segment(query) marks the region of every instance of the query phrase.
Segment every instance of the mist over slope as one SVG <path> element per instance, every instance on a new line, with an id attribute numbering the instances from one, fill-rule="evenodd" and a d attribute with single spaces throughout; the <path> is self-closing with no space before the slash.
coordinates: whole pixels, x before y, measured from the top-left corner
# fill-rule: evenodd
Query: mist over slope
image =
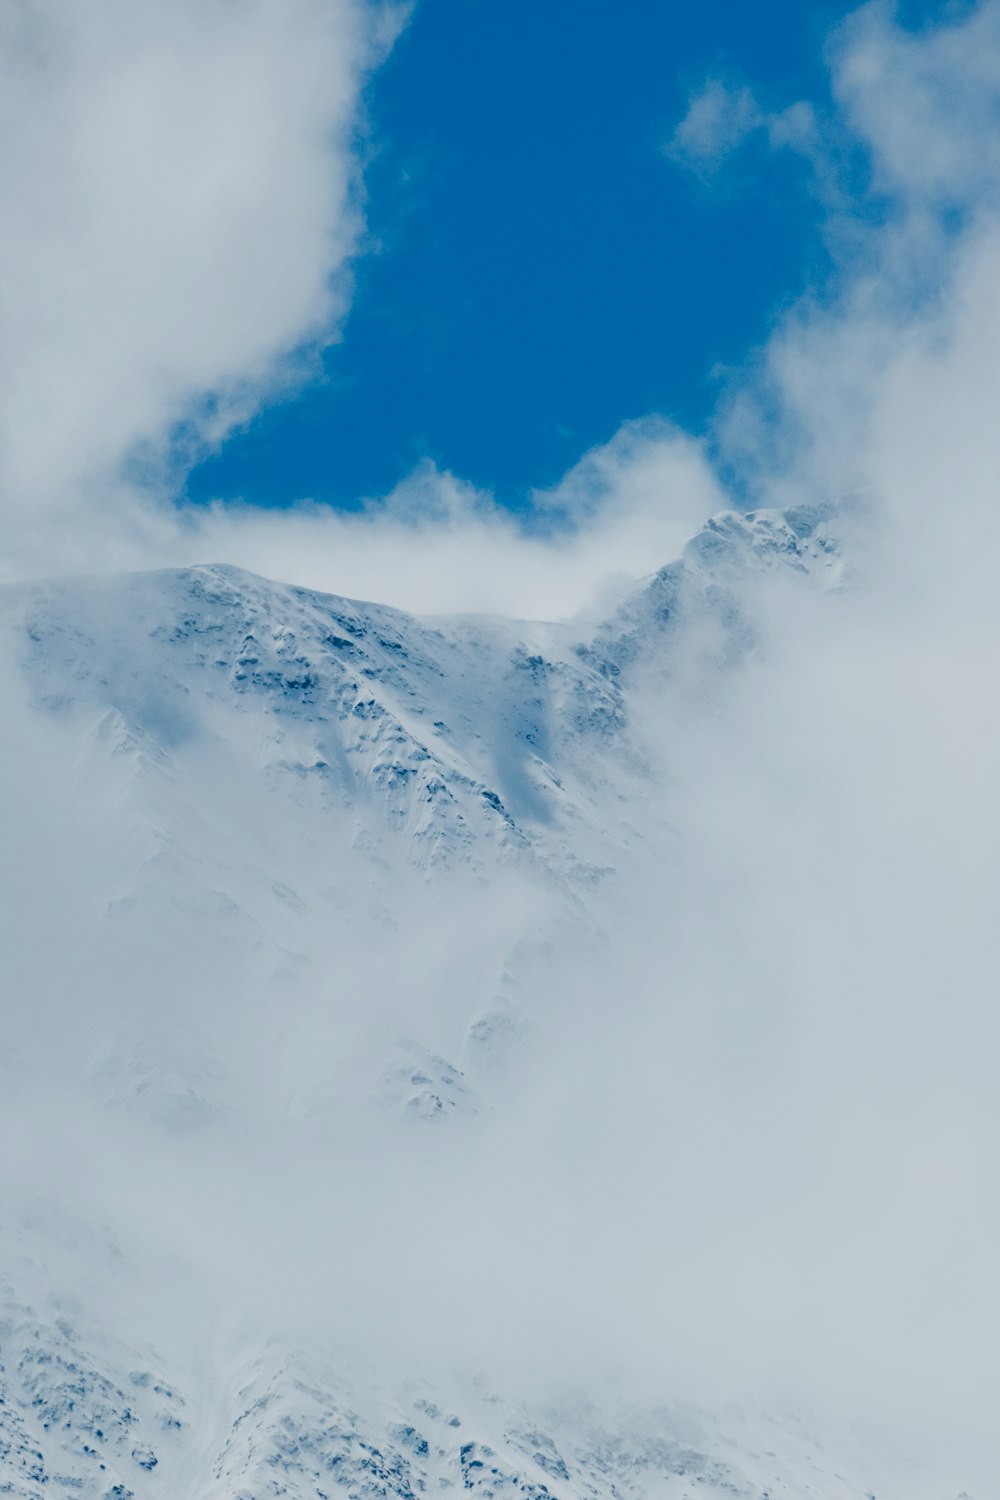
<path id="1" fill-rule="evenodd" d="M 842 569 L 828 519 L 761 512 L 711 521 L 677 562 L 638 587 L 606 622 L 579 627 L 524 623 L 497 617 L 419 618 L 275 584 L 225 567 L 7 587 L 0 604 L 33 726 L 70 771 L 72 800 L 82 812 L 72 857 L 87 860 L 88 951 L 112 993 L 125 992 L 123 1023 L 194 995 L 190 1025 L 233 1026 L 210 986 L 232 994 L 252 982 L 281 982 L 294 992 L 341 964 L 364 986 L 388 944 L 393 966 L 405 952 L 410 986 L 423 984 L 418 955 L 427 946 L 431 994 L 412 993 L 389 1005 L 397 1025 L 445 1025 L 438 988 L 458 988 L 469 1014 L 449 1018 L 491 1048 L 483 1015 L 523 939 L 543 947 L 561 927 L 586 944 L 612 941 L 635 870 L 673 860 L 678 836 L 660 786 L 671 757 L 670 720 L 725 692 L 725 678 L 758 649 L 753 586 L 775 574 L 804 589 L 836 583 Z M 495 1019 L 508 1040 L 516 1030 L 513 1004 Z M 438 971 L 457 950 L 460 980 Z M 450 1047 L 473 1045 L 459 1028 Z M 242 986 L 232 974 L 250 965 Z M 475 924 L 463 937 L 462 913 Z"/>
<path id="2" fill-rule="evenodd" d="M 4 820 L 20 857 L 7 868 L 4 949 L 10 988 L 3 1117 L 23 1148 L 5 1161 L 4 1475 L 16 1494 L 170 1495 L 413 1495 L 433 1486 L 529 1496 L 843 1495 L 954 1496 L 982 1461 L 959 1434 L 979 1431 L 968 1383 L 928 1370 L 928 1398 L 903 1389 L 913 1339 L 968 1337 L 953 1309 L 919 1310 L 944 1245 L 908 1243 L 926 1191 L 942 1206 L 987 1098 L 967 1087 L 942 1172 L 924 1160 L 929 1073 L 895 1030 L 904 996 L 878 996 L 880 953 L 858 972 L 853 888 L 826 890 L 825 856 L 804 863 L 795 757 L 755 740 L 761 698 L 782 691 L 789 653 L 821 651 L 856 622 L 873 522 L 858 507 L 720 514 L 602 622 L 524 623 L 501 617 L 414 617 L 215 567 L 9 586 L 1 592 L 10 748 Z M 938 1438 L 909 1428 L 927 1398 L 941 1411 Z M 946 1052 L 936 1049 L 937 1098 L 954 1106 Z M 827 1425 L 814 1438 L 796 1410 L 812 1399 Z M 890 1435 L 858 1435 L 862 1415 Z"/>

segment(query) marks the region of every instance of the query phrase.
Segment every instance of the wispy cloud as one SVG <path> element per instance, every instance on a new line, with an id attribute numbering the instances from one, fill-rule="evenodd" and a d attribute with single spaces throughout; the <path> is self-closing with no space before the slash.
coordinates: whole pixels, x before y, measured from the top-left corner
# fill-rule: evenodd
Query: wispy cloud
<path id="1" fill-rule="evenodd" d="M 759 104 L 752 90 L 744 85 L 732 85 L 718 78 L 711 78 L 691 96 L 687 112 L 665 148 L 667 155 L 679 164 L 706 178 L 715 174 L 730 157 L 755 135 L 762 134 L 774 150 L 783 147 L 807 151 L 813 146 L 816 126 L 811 106 L 801 100 L 778 112 L 767 112 Z"/>
<path id="2" fill-rule="evenodd" d="M 835 94 L 849 128 L 869 143 L 876 184 L 888 194 L 937 206 L 954 205 L 996 211 L 1000 173 L 1000 9 L 990 0 L 983 1 L 930 29 L 912 33 L 896 24 L 894 7 L 882 2 L 861 7 L 831 38 L 830 49 Z"/>

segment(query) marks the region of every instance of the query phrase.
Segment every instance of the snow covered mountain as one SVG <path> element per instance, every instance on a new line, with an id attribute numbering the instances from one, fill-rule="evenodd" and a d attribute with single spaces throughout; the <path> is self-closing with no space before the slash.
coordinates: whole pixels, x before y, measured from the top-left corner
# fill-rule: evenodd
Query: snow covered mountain
<path id="1" fill-rule="evenodd" d="M 840 565 L 828 522 L 803 510 L 786 516 L 765 512 L 716 518 L 691 542 L 683 559 L 659 571 L 607 621 L 590 630 L 489 618 L 414 619 L 391 610 L 274 584 L 224 567 L 6 588 L 2 614 L 38 705 L 83 730 L 95 756 L 122 755 L 134 776 L 181 778 L 194 745 L 228 756 L 226 778 L 249 771 L 274 796 L 310 810 L 340 843 L 347 839 L 374 858 L 399 848 L 416 867 L 463 866 L 480 872 L 509 860 L 524 859 L 560 879 L 585 884 L 630 843 L 621 787 L 642 778 L 642 766 L 622 759 L 623 747 L 632 752 L 625 698 L 629 681 L 651 662 L 666 671 L 688 624 L 706 633 L 704 658 L 735 659 L 753 644 L 741 594 L 751 573 L 779 567 L 837 582 Z M 579 851 L 602 856 L 596 867 Z"/>
<path id="2" fill-rule="evenodd" d="M 823 1444 L 798 1421 L 572 1392 L 536 1401 L 490 1369 L 490 1348 L 475 1348 L 476 1379 L 386 1373 L 351 1318 L 329 1317 L 327 1293 L 298 1321 L 255 1280 L 278 1259 L 309 1309 L 309 1278 L 342 1255 L 378 1255 L 393 1199 L 416 1241 L 436 1219 L 413 1207 L 472 1174 L 491 1121 L 537 1104 L 557 1039 L 577 1023 L 555 977 L 606 963 L 633 869 L 669 868 L 676 835 L 663 786 L 672 716 L 715 695 L 760 642 L 762 590 L 836 588 L 845 568 L 834 516 L 806 509 L 719 516 L 605 620 L 554 625 L 495 618 L 422 618 L 266 581 L 227 567 L 33 583 L 0 590 L 4 658 L 15 665 L 24 782 L 9 811 L 19 885 L 6 902 L 10 1023 L 3 1069 L 9 1130 L 20 1130 L 21 1162 L 8 1189 L 0 1311 L 0 1494 L 184 1500 L 322 1500 L 335 1494 L 405 1500 L 435 1491 L 530 1500 L 913 1499 L 927 1470 L 885 1465 L 869 1443 Z M 217 1267 L 243 1255 L 245 1226 L 274 1217 L 273 1238 L 223 1295 Z M 327 1262 L 317 1202 L 338 1224 Z"/>
<path id="3" fill-rule="evenodd" d="M 242 1107 L 221 1081 L 232 1065 L 232 1019 L 209 993 L 269 984 L 291 985 L 342 953 L 359 918 L 394 927 L 418 924 L 441 903 L 476 905 L 478 956 L 466 1012 L 432 1024 L 439 997 L 415 997 L 405 1024 L 416 1033 L 371 1087 L 429 1114 L 475 1111 L 477 1061 L 486 1072 L 527 1023 L 514 1000 L 558 930 L 570 927 L 585 945 L 615 920 L 615 871 L 644 859 L 669 860 L 672 836 L 659 788 L 663 750 L 641 714 L 652 674 L 656 696 L 681 700 L 692 682 L 698 696 L 754 647 L 753 579 L 777 571 L 825 588 L 839 581 L 841 566 L 829 519 L 804 512 L 722 516 L 708 523 L 682 557 L 637 589 L 608 620 L 581 627 L 484 618 L 423 619 L 273 583 L 224 567 L 14 586 L 0 592 L 6 658 L 14 662 L 84 817 L 77 836 L 94 904 L 84 918 L 96 989 L 123 1000 L 106 1017 L 107 1045 L 91 1066 L 106 1099 L 182 1124 Z M 165 1030 L 138 1012 L 136 985 L 174 1018 Z M 329 1082 L 319 1080 L 280 1108 L 312 1109 Z M 198 1056 L 178 1055 L 177 1034 L 208 1038 Z M 485 917 L 479 896 L 493 882 L 506 892 Z M 302 1067 L 288 1063 L 288 1088 L 301 1090 Z M 185 995 L 194 997 L 193 1013 L 177 1014 Z M 135 1051 L 121 1051 L 122 1036 L 135 1036 Z M 354 970 L 374 971 L 369 955 Z"/>

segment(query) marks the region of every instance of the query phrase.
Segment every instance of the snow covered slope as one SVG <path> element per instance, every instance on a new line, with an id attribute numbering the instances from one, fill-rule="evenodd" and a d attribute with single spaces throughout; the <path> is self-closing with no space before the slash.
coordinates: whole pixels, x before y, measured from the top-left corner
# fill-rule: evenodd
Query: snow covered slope
<path id="1" fill-rule="evenodd" d="M 256 790 L 322 820 L 328 836 L 379 857 L 401 851 L 416 867 L 461 866 L 479 873 L 510 860 L 532 863 L 552 876 L 585 883 L 630 846 L 627 807 L 643 768 L 635 764 L 625 699 L 630 678 L 651 661 L 663 671 L 692 617 L 700 631 L 716 627 L 710 643 L 717 661 L 735 660 L 753 644 L 743 595 L 753 574 L 777 568 L 837 583 L 841 566 L 828 522 L 805 513 L 725 515 L 708 523 L 679 562 L 664 568 L 636 591 L 606 623 L 586 629 L 485 618 L 415 619 L 393 611 L 276 584 L 224 567 L 6 588 L 1 610 L 37 705 L 77 726 L 96 757 L 121 756 L 122 780 L 179 783 L 195 749 L 227 761 L 224 779 L 249 775 Z"/>
<path id="2" fill-rule="evenodd" d="M 872 1455 L 830 1454 L 805 1424 L 795 1418 L 752 1420 L 733 1409 L 720 1420 L 683 1405 L 604 1411 L 581 1398 L 538 1411 L 482 1391 L 465 1392 L 460 1404 L 442 1407 L 440 1395 L 411 1382 L 393 1391 L 377 1384 L 352 1384 L 316 1354 L 268 1349 L 222 1378 L 206 1413 L 204 1390 L 186 1391 L 127 1348 L 88 1348 L 70 1320 L 39 1321 L 31 1309 L 14 1305 L 6 1315 L 3 1330 L 5 1368 L 0 1386 L 0 1461 L 4 1494 L 27 1500 L 73 1494 L 110 1500 L 131 1496 L 197 1497 L 201 1500 L 323 1500 L 335 1495 L 405 1500 L 432 1493 L 464 1493 L 482 1500 L 585 1500 L 859 1500 L 872 1494 L 905 1496 L 906 1490 L 884 1490 Z"/>

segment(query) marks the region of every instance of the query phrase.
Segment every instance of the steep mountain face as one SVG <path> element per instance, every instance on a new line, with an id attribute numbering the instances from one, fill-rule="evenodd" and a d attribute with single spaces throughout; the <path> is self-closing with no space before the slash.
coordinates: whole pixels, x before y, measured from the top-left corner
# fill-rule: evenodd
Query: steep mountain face
<path id="1" fill-rule="evenodd" d="M 425 619 L 266 581 L 227 567 L 32 584 L 0 590 L 4 657 L 16 664 L 35 782 L 28 773 L 16 868 L 46 883 L 36 902 L 8 902 L 10 1017 L 5 1076 L 11 1120 L 25 1122 L 26 1164 L 8 1195 L 0 1304 L 0 1493 L 35 1500 L 48 1496 L 322 1500 L 335 1494 L 405 1500 L 435 1491 L 530 1500 L 692 1500 L 693 1496 L 913 1500 L 912 1475 L 886 1477 L 871 1452 L 824 1448 L 800 1423 L 729 1412 L 723 1421 L 679 1406 L 592 1404 L 575 1395 L 532 1404 L 486 1374 L 447 1389 L 371 1371 L 319 1312 L 309 1340 L 241 1285 L 222 1314 L 185 1260 L 192 1224 L 204 1229 L 211 1264 L 243 1253 L 234 1225 L 291 1216 L 288 1244 L 319 1234 L 316 1203 L 349 1227 L 374 1196 L 404 1192 L 384 1163 L 399 1160 L 405 1191 L 433 1199 L 453 1169 L 441 1152 L 442 1130 L 474 1159 L 483 1125 L 544 1088 L 548 1038 L 575 1024 L 574 1002 L 554 1000 L 555 973 L 599 963 L 618 916 L 624 870 L 669 866 L 674 834 L 661 786 L 671 747 L 645 710 L 652 694 L 675 703 L 716 691 L 758 644 L 760 592 L 773 586 L 823 590 L 840 585 L 844 568 L 833 517 L 804 509 L 720 516 L 603 622 L 554 625 L 493 618 Z M 226 1239 L 213 1195 L 239 1200 Z"/>
<path id="2" fill-rule="evenodd" d="M 421 869 L 450 865 L 480 872 L 515 859 L 570 883 L 585 884 L 627 849 L 632 832 L 625 812 L 645 769 L 628 727 L 627 688 L 646 665 L 666 672 L 693 619 L 705 636 L 705 661 L 736 661 L 754 642 L 743 595 L 753 575 L 776 570 L 812 575 L 827 587 L 839 580 L 841 564 L 828 520 L 803 511 L 714 518 L 690 544 L 683 559 L 654 575 L 606 622 L 590 630 L 493 618 L 414 619 L 395 611 L 276 585 L 226 567 L 6 588 L 2 613 L 38 706 L 84 731 L 96 757 L 121 756 L 130 776 L 181 778 L 195 748 L 226 762 L 225 779 L 250 771 L 261 791 L 323 820 L 330 838 L 366 850 L 372 858 L 400 853 Z"/>

